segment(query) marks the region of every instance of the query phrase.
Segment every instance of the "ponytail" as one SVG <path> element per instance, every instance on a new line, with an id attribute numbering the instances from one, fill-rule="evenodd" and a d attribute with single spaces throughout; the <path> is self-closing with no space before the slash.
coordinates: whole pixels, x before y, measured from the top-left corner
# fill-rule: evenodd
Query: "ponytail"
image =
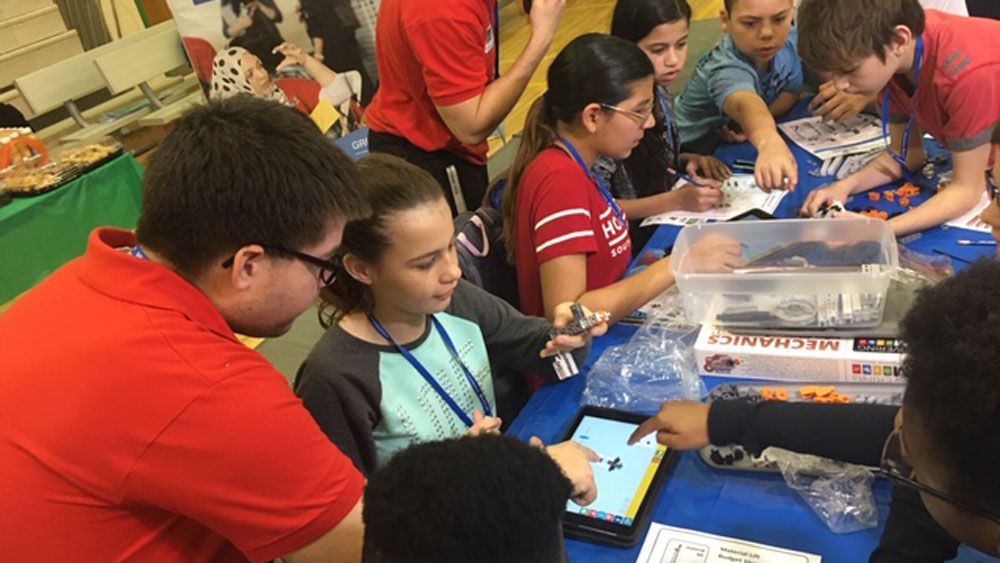
<path id="1" fill-rule="evenodd" d="M 522 141 L 514 162 L 509 171 L 508 181 L 503 200 L 504 236 L 509 262 L 514 263 L 516 248 L 516 222 L 517 199 L 524 173 L 530 162 L 544 150 L 554 145 L 558 138 L 557 124 L 571 124 L 578 120 L 585 107 L 593 103 L 615 105 L 628 98 L 633 82 L 653 76 L 653 67 L 647 56 L 632 42 L 604 34 L 590 33 L 579 36 L 568 43 L 552 62 L 547 72 L 548 91 L 533 103 L 526 118 Z"/>
<path id="2" fill-rule="evenodd" d="M 502 203 L 503 225 L 503 235 L 509 263 L 514 264 L 516 247 L 515 234 L 515 221 L 517 206 L 517 197 L 520 182 L 527 167 L 536 156 L 553 145 L 558 138 L 554 116 L 549 106 L 546 93 L 535 100 L 529 109 L 526 119 L 521 142 L 513 163 L 508 171 L 507 184 Z"/>

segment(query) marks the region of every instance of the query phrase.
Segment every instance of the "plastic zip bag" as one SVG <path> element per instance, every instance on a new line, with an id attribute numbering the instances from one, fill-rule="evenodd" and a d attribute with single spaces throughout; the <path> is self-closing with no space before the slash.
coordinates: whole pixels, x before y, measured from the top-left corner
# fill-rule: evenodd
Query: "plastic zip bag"
<path id="1" fill-rule="evenodd" d="M 700 327 L 687 321 L 679 292 L 675 287 L 658 297 L 646 321 L 625 344 L 609 347 L 598 360 L 587 375 L 587 381 L 580 403 L 638 412 L 655 413 L 663 401 L 688 399 L 697 400 L 707 395 L 707 390 L 699 375 L 694 352 L 694 346 Z"/>
<path id="2" fill-rule="evenodd" d="M 844 534 L 876 527 L 878 523 L 878 511 L 872 490 L 873 473 L 867 468 L 806 454 L 800 454 L 777 448 L 768 448 L 762 455 L 763 459 L 777 464 L 788 486 L 798 493 L 833 533 Z"/>

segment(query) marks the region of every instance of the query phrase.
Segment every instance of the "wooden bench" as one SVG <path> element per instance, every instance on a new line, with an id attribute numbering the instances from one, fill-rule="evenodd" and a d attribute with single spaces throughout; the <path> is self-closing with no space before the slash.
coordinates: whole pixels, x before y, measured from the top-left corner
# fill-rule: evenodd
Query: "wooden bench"
<path id="1" fill-rule="evenodd" d="M 176 23 L 171 20 L 124 38 L 81 53 L 15 79 L 14 83 L 25 102 L 36 116 L 60 107 L 65 107 L 80 129 L 61 139 L 66 142 L 83 141 L 110 134 L 126 126 L 134 124 L 143 116 L 158 108 L 145 107 L 133 113 L 102 123 L 91 122 L 75 103 L 77 99 L 107 87 L 105 80 L 95 64 L 96 59 L 116 52 L 128 52 L 133 57 L 141 60 L 147 54 L 133 48 L 149 37 L 172 32 L 177 38 Z M 134 98 L 129 96 L 130 103 Z"/>
<path id="2" fill-rule="evenodd" d="M 205 101 L 200 87 L 193 90 L 176 89 L 163 99 L 150 85 L 150 81 L 174 70 L 188 66 L 188 60 L 180 37 L 175 27 L 143 34 L 140 39 L 130 44 L 129 50 L 118 50 L 95 58 L 94 63 L 111 94 L 119 94 L 137 88 L 145 95 L 153 111 L 137 120 L 140 126 L 163 125 L 174 119 L 193 106 Z"/>

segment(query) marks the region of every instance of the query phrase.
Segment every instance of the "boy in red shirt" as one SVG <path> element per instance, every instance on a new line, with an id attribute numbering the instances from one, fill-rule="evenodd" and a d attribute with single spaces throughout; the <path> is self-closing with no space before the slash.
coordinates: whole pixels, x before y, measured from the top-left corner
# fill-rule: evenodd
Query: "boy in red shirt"
<path id="1" fill-rule="evenodd" d="M 488 181 L 486 167 L 487 139 L 512 109 L 551 43 L 566 0 L 536 0 L 531 7 L 531 36 L 525 48 L 504 75 L 495 79 L 497 68 L 496 0 L 383 0 L 379 9 L 376 34 L 376 49 L 380 86 L 365 115 L 370 128 L 369 150 L 399 156 L 431 173 L 444 190 L 454 213 L 456 206 L 446 169 L 454 165 L 466 208 L 474 209 L 481 204 Z"/>
<path id="2" fill-rule="evenodd" d="M 811 216 L 824 204 L 903 178 L 908 178 L 923 165 L 925 155 L 921 139 L 926 132 L 953 152 L 954 178 L 948 188 L 934 195 L 924 204 L 889 221 L 898 235 L 934 227 L 967 212 L 980 202 L 985 185 L 984 178 L 991 156 L 990 134 L 1000 119 L 1000 21 L 953 16 L 929 9 L 925 12 L 917 0 L 804 0 L 799 13 L 799 52 L 804 62 L 815 71 L 828 74 L 839 90 L 873 96 L 883 90 L 880 100 L 889 99 L 887 118 L 892 147 L 860 171 L 811 194 L 802 209 Z"/>

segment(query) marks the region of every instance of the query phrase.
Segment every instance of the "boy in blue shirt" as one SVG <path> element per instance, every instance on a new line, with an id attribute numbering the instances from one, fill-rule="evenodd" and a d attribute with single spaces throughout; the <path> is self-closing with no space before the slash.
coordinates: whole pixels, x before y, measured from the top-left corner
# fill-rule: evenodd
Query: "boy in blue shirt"
<path id="1" fill-rule="evenodd" d="M 778 132 L 774 117 L 787 113 L 798 101 L 803 82 L 802 64 L 795 48 L 797 35 L 792 25 L 794 14 L 793 0 L 725 0 L 725 9 L 720 12 L 722 27 L 729 34 L 700 60 L 697 69 L 678 99 L 675 109 L 683 150 L 709 155 L 721 140 L 741 142 L 749 139 L 759 152 L 755 168 L 756 182 L 763 188 L 794 188 L 797 182 L 797 166 L 794 158 Z"/>

